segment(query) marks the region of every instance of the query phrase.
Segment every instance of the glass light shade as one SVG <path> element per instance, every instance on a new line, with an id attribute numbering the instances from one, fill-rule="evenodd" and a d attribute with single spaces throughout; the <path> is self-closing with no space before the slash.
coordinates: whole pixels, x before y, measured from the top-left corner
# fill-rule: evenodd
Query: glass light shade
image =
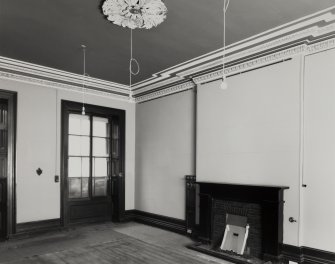
<path id="1" fill-rule="evenodd" d="M 221 83 L 220 88 L 223 90 L 229 89 L 228 88 L 227 78 L 224 76 Z"/>

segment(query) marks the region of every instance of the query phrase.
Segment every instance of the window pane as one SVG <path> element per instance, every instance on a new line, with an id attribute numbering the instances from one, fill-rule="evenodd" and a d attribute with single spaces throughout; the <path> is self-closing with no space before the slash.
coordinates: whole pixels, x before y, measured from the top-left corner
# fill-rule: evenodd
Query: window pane
<path id="1" fill-rule="evenodd" d="M 69 198 L 81 198 L 81 178 L 69 178 Z"/>
<path id="2" fill-rule="evenodd" d="M 112 143 L 112 155 L 114 158 L 118 158 L 119 156 L 119 140 L 115 140 L 115 138 Z"/>
<path id="3" fill-rule="evenodd" d="M 68 164 L 68 177 L 89 177 L 89 158 L 83 157 L 69 157 Z"/>
<path id="4" fill-rule="evenodd" d="M 93 179 L 94 189 L 93 187 L 94 192 L 94 196 L 106 196 L 107 192 L 107 177 L 98 177 Z"/>
<path id="5" fill-rule="evenodd" d="M 119 160 L 112 160 L 112 176 L 118 176 L 120 171 L 119 168 Z"/>
<path id="6" fill-rule="evenodd" d="M 112 139 L 119 139 L 119 127 L 118 123 L 114 122 L 112 128 Z"/>
<path id="7" fill-rule="evenodd" d="M 93 176 L 95 177 L 104 176 L 108 176 L 108 158 L 94 158 L 93 163 Z"/>
<path id="8" fill-rule="evenodd" d="M 89 178 L 87 177 L 84 178 L 83 176 L 82 181 L 82 198 L 85 198 L 89 196 L 88 189 L 89 182 Z"/>
<path id="9" fill-rule="evenodd" d="M 90 169 L 89 158 L 83 157 L 82 160 L 82 172 L 81 176 L 84 177 L 89 177 L 90 173 Z"/>
<path id="10" fill-rule="evenodd" d="M 68 162 L 68 177 L 81 177 L 81 158 L 73 157 L 69 157 Z"/>
<path id="11" fill-rule="evenodd" d="M 109 140 L 104 138 L 93 138 L 93 156 L 96 156 L 105 157 L 109 155 Z"/>
<path id="12" fill-rule="evenodd" d="M 104 137 L 109 137 L 109 120 L 106 118 L 97 117 L 93 117 L 93 136 Z"/>
<path id="13" fill-rule="evenodd" d="M 1 157 L 0 155 L 0 179 L 3 178 L 7 178 L 7 157 Z"/>
<path id="14" fill-rule="evenodd" d="M 70 114 L 69 117 L 69 134 L 82 135 L 90 135 L 90 120 L 89 116 L 76 114 Z"/>
<path id="15" fill-rule="evenodd" d="M 74 178 L 69 178 L 69 198 L 84 198 L 88 197 L 88 186 L 89 178 L 73 177 Z"/>
<path id="16" fill-rule="evenodd" d="M 7 151 L 8 133 L 8 120 L 7 122 L 8 116 L 7 106 L 5 103 L 1 103 L 0 106 L 0 151 L 6 152 Z"/>
<path id="17" fill-rule="evenodd" d="M 89 156 L 90 152 L 90 140 L 88 136 L 76 136 L 70 135 L 69 138 L 69 155 L 72 156 Z"/>

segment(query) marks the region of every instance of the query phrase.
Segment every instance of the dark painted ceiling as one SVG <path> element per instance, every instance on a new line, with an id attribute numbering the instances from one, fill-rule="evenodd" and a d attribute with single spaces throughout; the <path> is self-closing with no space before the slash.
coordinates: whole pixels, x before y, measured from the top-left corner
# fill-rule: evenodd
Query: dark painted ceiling
<path id="1" fill-rule="evenodd" d="M 107 21 L 100 11 L 101 0 L 0 0 L 0 55 L 12 58 L 76 73 L 82 73 L 82 52 L 80 46 L 83 43 L 87 45 L 87 71 L 90 76 L 125 84 L 128 84 L 128 64 L 130 48 L 130 30 L 115 25 Z M 222 47 L 222 10 L 223 0 L 164 0 L 168 10 L 168 16 L 166 21 L 156 28 L 149 30 L 142 29 L 134 31 L 134 56 L 140 63 L 142 72 L 134 79 L 137 81 L 149 78 L 152 74 L 174 65 Z M 335 0 L 231 0 L 227 14 L 227 44 L 235 42 L 261 32 L 334 5 Z"/>

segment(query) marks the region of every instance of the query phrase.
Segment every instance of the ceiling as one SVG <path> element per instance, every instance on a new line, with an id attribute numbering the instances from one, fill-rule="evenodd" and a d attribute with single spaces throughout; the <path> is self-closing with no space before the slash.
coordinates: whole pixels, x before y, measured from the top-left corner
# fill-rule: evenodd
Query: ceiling
<path id="1" fill-rule="evenodd" d="M 128 84 L 129 80 L 128 66 L 130 53 L 130 30 L 115 25 L 106 20 L 100 10 L 101 0 L 31 0 L 27 1 L 17 0 L 0 0 L 0 55 L 11 58 L 55 68 L 75 73 L 82 74 L 82 55 L 81 44 L 85 44 L 87 48 L 87 72 L 90 76 L 123 84 Z M 133 79 L 137 82 L 149 78 L 153 74 L 164 69 L 222 47 L 222 10 L 223 0 L 164 0 L 168 10 L 167 20 L 156 28 L 150 30 L 138 29 L 133 32 L 134 56 L 140 63 L 141 72 Z M 231 0 L 227 13 L 227 44 L 233 43 L 269 29 L 335 5 L 335 0 Z"/>

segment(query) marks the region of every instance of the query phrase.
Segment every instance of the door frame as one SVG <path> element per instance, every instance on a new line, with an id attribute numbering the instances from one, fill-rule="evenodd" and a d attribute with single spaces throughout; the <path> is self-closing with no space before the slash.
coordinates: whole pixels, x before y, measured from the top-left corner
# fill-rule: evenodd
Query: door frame
<path id="1" fill-rule="evenodd" d="M 120 117 L 120 136 L 121 134 L 120 143 L 120 169 L 123 173 L 122 177 L 111 177 L 111 181 L 113 181 L 112 199 L 114 199 L 112 202 L 112 221 L 119 222 L 123 221 L 125 213 L 125 179 L 126 175 L 125 166 L 125 136 L 126 132 L 125 127 L 125 119 L 126 117 L 125 110 L 118 109 L 89 104 L 85 104 L 85 111 L 93 113 L 107 115 L 116 115 Z M 67 210 L 69 202 L 67 197 L 68 193 L 67 188 L 67 169 L 65 159 L 67 155 L 66 151 L 68 148 L 66 139 L 68 127 L 66 115 L 75 112 L 80 114 L 82 110 L 82 103 L 65 100 L 61 100 L 61 178 L 61 186 L 60 190 L 61 194 L 61 210 L 60 214 L 61 225 L 64 227 L 69 225 L 69 218 Z"/>
<path id="2" fill-rule="evenodd" d="M 7 156 L 8 160 L 7 165 L 7 199 L 6 236 L 7 239 L 16 233 L 16 145 L 17 107 L 17 92 L 9 91 L 0 89 L 0 98 L 8 100 L 8 151 Z"/>

